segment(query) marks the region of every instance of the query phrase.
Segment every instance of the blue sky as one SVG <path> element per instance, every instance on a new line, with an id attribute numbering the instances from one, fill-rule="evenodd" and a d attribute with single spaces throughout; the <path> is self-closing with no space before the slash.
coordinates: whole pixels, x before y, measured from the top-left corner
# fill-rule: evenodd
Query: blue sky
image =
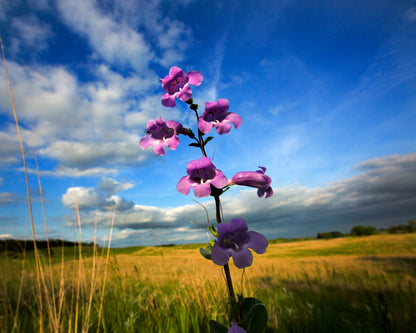
<path id="1" fill-rule="evenodd" d="M 211 132 L 215 138 L 206 148 L 218 167 L 229 179 L 238 171 L 256 170 L 259 165 L 267 168 L 275 195 L 268 199 L 257 198 L 256 189 L 233 188 L 222 196 L 225 219 L 244 218 L 251 229 L 264 233 L 267 238 L 312 236 L 319 232 L 336 230 L 347 232 L 356 224 L 386 227 L 416 219 L 416 4 L 412 1 L 230 1 L 157 0 L 139 1 L 0 0 L 0 30 L 4 43 L 11 83 L 26 153 L 36 232 L 38 238 L 45 238 L 45 232 L 34 154 L 38 160 L 49 235 L 54 238 L 74 239 L 75 201 L 79 208 L 83 240 L 92 241 L 97 223 L 96 237 L 102 244 L 108 237 L 113 205 L 117 202 L 113 234 L 113 246 L 149 245 L 206 241 L 206 215 L 191 193 L 187 197 L 176 191 L 176 183 L 186 172 L 187 163 L 202 156 L 197 149 L 188 147 L 189 140 L 183 136 L 177 150 L 157 158 L 150 149 L 142 151 L 139 144 L 148 120 L 161 116 L 166 120 L 175 120 L 195 129 L 195 117 L 182 102 L 174 109 L 164 108 L 160 102 L 163 92 L 159 79 L 166 76 L 171 66 L 200 71 L 204 77 L 201 86 L 193 88 L 194 99 L 202 114 L 205 102 L 228 98 L 231 110 L 244 118 L 241 128 L 221 136 Z M 0 74 L 0 237 L 31 237 L 24 171 L 5 73 L 3 65 Z M 211 198 L 198 199 L 208 210 L 211 221 L 216 220 Z"/>

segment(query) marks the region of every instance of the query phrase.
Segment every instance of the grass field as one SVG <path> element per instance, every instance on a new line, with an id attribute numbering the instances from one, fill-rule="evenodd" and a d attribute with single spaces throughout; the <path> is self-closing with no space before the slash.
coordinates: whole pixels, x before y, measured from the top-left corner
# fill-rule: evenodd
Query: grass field
<path id="1" fill-rule="evenodd" d="M 51 266 L 45 251 L 40 254 L 42 270 L 36 275 L 37 265 L 33 255 L 18 256 L 3 252 L 0 261 L 0 326 L 1 332 L 179 332 L 208 332 L 208 321 L 213 318 L 225 324 L 228 320 L 226 310 L 227 293 L 221 269 L 201 256 L 196 245 L 186 246 L 113 249 L 109 256 L 106 249 L 91 250 L 81 253 L 77 248 L 61 250 L 54 248 Z M 264 255 L 255 255 L 253 266 L 246 269 L 243 278 L 242 272 L 231 265 L 235 290 L 248 296 L 255 295 L 265 303 L 269 313 L 269 321 L 266 332 L 416 332 L 416 234 L 380 235 L 358 238 L 347 237 L 330 240 L 313 240 L 286 242 L 272 242 Z"/>

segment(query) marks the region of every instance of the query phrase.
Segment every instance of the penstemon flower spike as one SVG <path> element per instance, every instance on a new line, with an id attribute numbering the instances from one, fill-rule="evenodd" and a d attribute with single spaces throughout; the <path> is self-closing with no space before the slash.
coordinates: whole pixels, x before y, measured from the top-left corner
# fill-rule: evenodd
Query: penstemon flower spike
<path id="1" fill-rule="evenodd" d="M 200 158 L 189 162 L 187 166 L 187 175 L 182 177 L 177 184 L 177 190 L 187 196 L 192 188 L 195 197 L 202 197 L 213 196 L 215 203 L 215 212 L 217 227 L 211 224 L 207 228 L 216 239 L 214 243 L 211 239 L 206 249 L 200 248 L 201 254 L 215 264 L 223 267 L 229 296 L 231 319 L 230 329 L 213 320 L 208 321 L 211 333 L 261 333 L 267 325 L 267 311 L 261 301 L 252 297 L 245 297 L 241 294 L 235 295 L 228 262 L 231 256 L 236 267 L 242 269 L 251 266 L 253 262 L 253 256 L 249 249 L 259 254 L 264 253 L 269 245 L 266 238 L 258 232 L 248 230 L 247 222 L 240 218 L 231 220 L 230 225 L 222 219 L 220 196 L 227 191 L 234 185 L 253 187 L 258 189 L 257 196 L 267 198 L 272 197 L 271 178 L 265 174 L 266 168 L 262 167 L 256 171 L 241 171 L 228 180 L 224 173 L 216 167 L 207 155 L 205 147 L 214 137 L 210 136 L 204 138 L 214 127 L 221 136 L 230 132 L 232 125 L 237 129 L 242 125 L 242 118 L 237 114 L 229 111 L 229 101 L 225 99 L 219 99 L 215 102 L 206 102 L 204 113 L 200 116 L 198 112 L 198 105 L 193 102 L 191 85 L 198 86 L 202 83 L 203 77 L 199 71 L 190 71 L 186 73 L 181 69 L 175 66 L 170 69 L 168 76 L 160 80 L 165 92 L 162 97 L 162 104 L 167 107 L 176 107 L 176 98 L 188 104 L 190 109 L 196 114 L 197 137 L 192 130 L 184 128 L 181 124 L 173 120 L 165 121 L 161 118 L 148 121 L 146 135 L 139 141 L 143 150 L 151 146 L 156 155 L 161 156 L 165 154 L 165 146 L 175 151 L 179 144 L 178 135 L 184 135 L 195 141 L 189 145 L 200 149 L 202 154 Z"/>

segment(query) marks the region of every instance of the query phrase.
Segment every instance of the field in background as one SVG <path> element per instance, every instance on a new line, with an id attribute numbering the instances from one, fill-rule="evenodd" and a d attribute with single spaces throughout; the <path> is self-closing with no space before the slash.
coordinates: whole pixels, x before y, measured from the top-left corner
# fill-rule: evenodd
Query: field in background
<path id="1" fill-rule="evenodd" d="M 227 292 L 220 268 L 200 255 L 197 246 L 184 246 L 114 249 L 108 257 L 106 248 L 82 253 L 76 248 L 62 252 L 55 247 L 51 266 L 44 250 L 40 279 L 41 293 L 37 284 L 36 265 L 33 256 L 17 257 L 3 252 L 0 261 L 0 332 L 37 332 L 41 331 L 86 332 L 208 332 L 208 319 L 214 319 L 227 324 L 226 306 Z M 365 237 L 271 243 L 265 255 L 255 255 L 253 266 L 245 270 L 245 276 L 231 265 L 235 290 L 249 296 L 254 294 L 265 303 L 269 313 L 269 324 L 266 332 L 415 332 L 416 314 L 416 234 L 399 235 L 378 235 Z"/>

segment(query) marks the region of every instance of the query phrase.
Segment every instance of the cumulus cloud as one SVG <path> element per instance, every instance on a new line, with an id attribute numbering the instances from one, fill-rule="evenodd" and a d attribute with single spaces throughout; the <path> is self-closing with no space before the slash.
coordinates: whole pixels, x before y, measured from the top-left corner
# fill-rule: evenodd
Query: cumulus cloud
<path id="1" fill-rule="evenodd" d="M 99 183 L 98 186 L 99 190 L 103 191 L 104 192 L 108 195 L 116 194 L 125 190 L 131 189 L 134 185 L 130 183 L 123 183 L 119 182 L 116 180 L 111 178 L 103 177 Z"/>
<path id="2" fill-rule="evenodd" d="M 77 209 L 81 210 L 92 207 L 97 206 L 99 198 L 97 193 L 93 188 L 79 187 L 70 187 L 62 197 L 62 203 L 67 207 L 73 209 Z"/>
<path id="3" fill-rule="evenodd" d="M 96 69 L 97 81 L 84 83 L 79 82 L 75 76 L 63 67 L 27 67 L 9 61 L 9 70 L 12 75 L 12 84 L 23 140 L 29 148 L 34 145 L 39 154 L 58 161 L 56 173 L 62 175 L 64 169 L 84 170 L 104 167 L 110 165 L 130 165 L 140 163 L 148 158 L 150 154 L 141 150 L 139 144 L 141 132 L 147 122 L 161 107 L 153 107 L 160 104 L 160 96 L 157 100 L 151 95 L 138 100 L 136 96 L 142 96 L 153 85 L 148 80 L 133 76 L 125 78 L 102 65 Z M 0 133 L 0 150 L 1 162 L 16 163 L 20 153 L 15 126 L 10 122 Z M 0 80 L 0 111 L 10 118 L 10 99 L 5 80 Z M 95 169 L 86 174 L 95 173 Z"/>
<path id="4" fill-rule="evenodd" d="M 7 61 L 24 144 L 29 147 L 34 146 L 39 155 L 57 162 L 55 170 L 41 170 L 41 174 L 48 175 L 77 177 L 113 173 L 115 168 L 139 164 L 154 156 L 148 151 L 142 151 L 139 145 L 140 137 L 149 119 L 163 116 L 178 117 L 180 110 L 167 110 L 160 104 L 160 92 L 154 93 L 155 88 L 160 89 L 158 75 L 150 68 L 151 62 L 167 65 L 182 58 L 192 36 L 185 24 L 163 14 L 160 0 L 140 2 L 133 1 L 104 3 L 93 0 L 81 1 L 63 1 L 57 0 L 55 4 L 61 19 L 60 23 L 85 39 L 91 50 L 90 64 L 78 64 L 86 70 L 82 78 L 64 65 L 52 65 L 32 64 L 27 66 L 12 60 Z M 52 8 L 47 1 L 26 4 L 33 10 L 28 16 L 15 15 L 5 18 L 16 33 L 12 42 L 16 50 L 24 47 L 46 49 L 49 41 L 55 35 L 49 24 L 41 19 L 40 13 L 51 13 Z M 0 163 L 16 164 L 19 160 L 20 151 L 12 126 L 10 98 L 6 80 L 0 80 L 0 111 L 7 119 L 0 131 Z M 5 3 L 0 2 L 4 9 L 13 9 Z M 5 77 L 4 68 L 0 68 L 0 76 Z"/>
<path id="5" fill-rule="evenodd" d="M 116 206 L 118 211 L 124 211 L 129 209 L 133 206 L 133 202 L 127 200 L 116 195 L 116 193 L 132 188 L 134 185 L 130 183 L 123 183 L 111 178 L 103 177 L 96 188 L 86 187 L 70 187 L 62 196 L 62 203 L 68 208 L 73 209 L 94 211 L 92 210 L 111 211 Z"/>

